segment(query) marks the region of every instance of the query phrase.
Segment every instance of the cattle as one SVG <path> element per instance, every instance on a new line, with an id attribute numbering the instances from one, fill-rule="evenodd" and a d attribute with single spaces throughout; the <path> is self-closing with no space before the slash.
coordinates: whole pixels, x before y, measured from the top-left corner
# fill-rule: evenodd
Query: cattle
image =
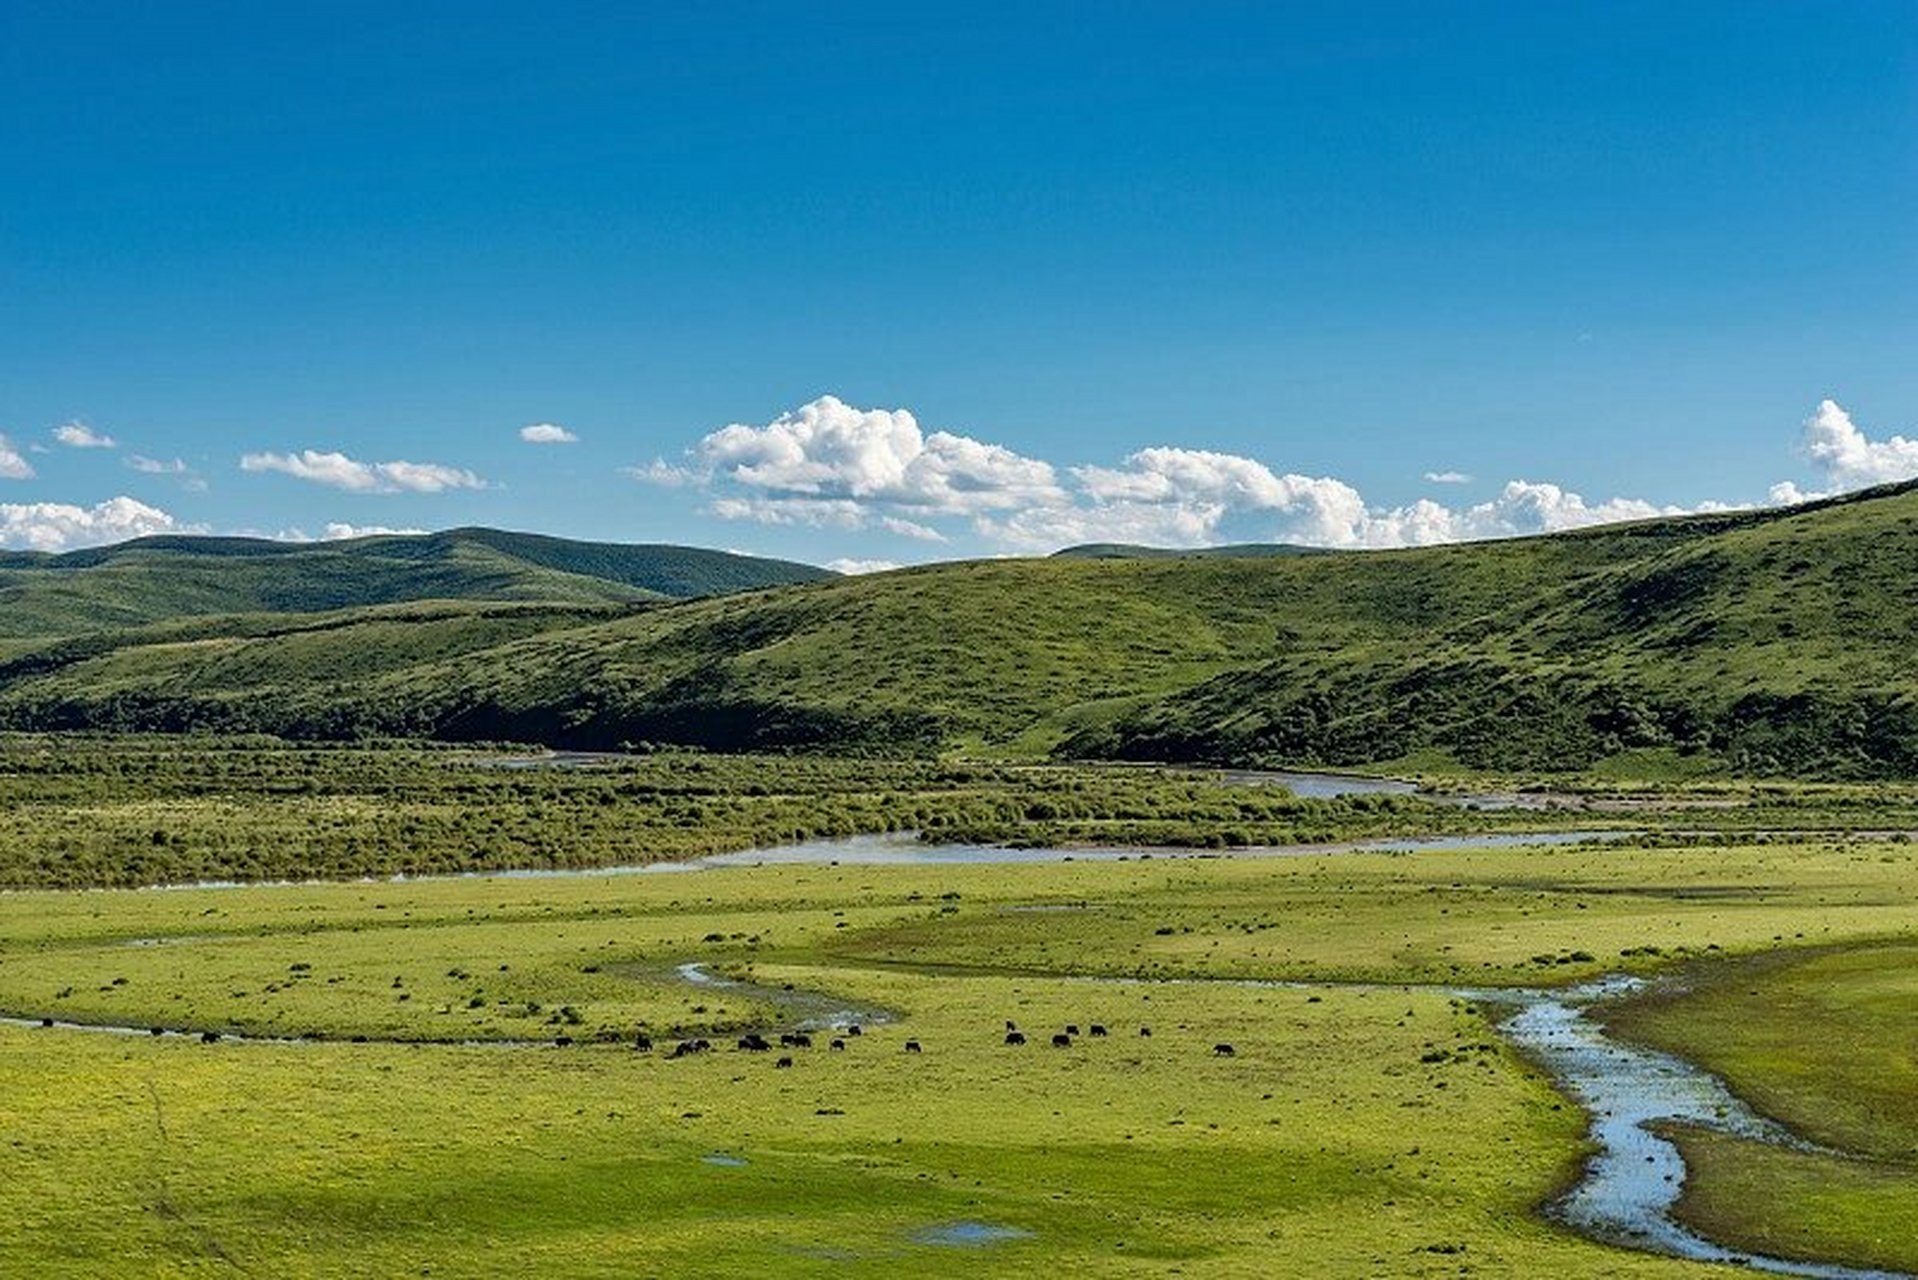
<path id="1" fill-rule="evenodd" d="M 1051 1043 L 1054 1048 L 1069 1048 L 1072 1043 L 1071 1036 L 1063 1033 L 1052 1035 Z"/>
<path id="2" fill-rule="evenodd" d="M 653 1048 L 653 1043 L 649 1036 L 643 1033 L 635 1035 L 634 1048 L 636 1052 L 650 1052 Z"/>
<path id="3" fill-rule="evenodd" d="M 221 1034 L 216 1031 L 207 1031 L 202 1033 L 201 1039 L 203 1043 L 211 1044 L 217 1043 L 222 1039 Z"/>
<path id="4" fill-rule="evenodd" d="M 830 1041 L 830 1049 L 834 1051 L 844 1051 L 846 1047 L 843 1039 L 836 1038 Z"/>
<path id="5" fill-rule="evenodd" d="M 561 1048 L 570 1047 L 574 1040 L 569 1036 L 562 1035 L 556 1037 L 554 1042 L 555 1046 Z"/>
<path id="6" fill-rule="evenodd" d="M 1006 1020 L 1005 1025 L 1005 1030 L 1010 1033 L 1018 1030 L 1015 1022 L 1011 1020 Z"/>
<path id="7" fill-rule="evenodd" d="M 1009 1046 L 1022 1046 L 1026 1044 L 1026 1037 L 1021 1033 L 1015 1030 L 1007 1033 L 1004 1039 L 1004 1043 Z"/>
<path id="8" fill-rule="evenodd" d="M 1068 1024 L 1065 1028 L 1065 1034 L 1069 1036 L 1076 1036 L 1080 1034 L 1080 1027 L 1076 1024 Z"/>
<path id="9" fill-rule="evenodd" d="M 1216 1056 L 1227 1057 L 1235 1056 L 1235 1049 L 1232 1044 L 1222 1042 L 1214 1045 L 1213 1052 Z"/>
<path id="10" fill-rule="evenodd" d="M 1139 1035 L 1142 1037 L 1150 1037 L 1152 1033 L 1150 1026 L 1141 1026 L 1139 1030 Z"/>
<path id="11" fill-rule="evenodd" d="M 917 1040 L 907 1040 L 904 1045 L 904 1052 L 915 1054 L 922 1053 L 922 1048 L 920 1044 Z"/>
<path id="12" fill-rule="evenodd" d="M 756 1033 L 751 1033 L 740 1038 L 737 1043 L 740 1050 L 755 1052 L 762 1052 L 767 1051 L 772 1047 L 764 1038 Z"/>
<path id="13" fill-rule="evenodd" d="M 670 1056 L 674 1058 L 682 1058 L 694 1055 L 707 1050 L 711 1047 L 705 1040 L 692 1040 L 682 1041 L 676 1045 Z"/>
<path id="14" fill-rule="evenodd" d="M 1107 1028 L 1100 1024 L 1092 1024 L 1089 1028 L 1089 1035 L 1093 1037 L 1102 1038 L 1107 1036 Z"/>
<path id="15" fill-rule="evenodd" d="M 157 1026 L 149 1028 L 149 1034 L 156 1037 L 164 1035 L 165 1033 L 163 1028 Z"/>
<path id="16" fill-rule="evenodd" d="M 793 1067 L 794 1061 L 792 1057 L 788 1056 L 781 1056 L 776 1063 L 776 1068 L 781 1069 L 788 1069 Z"/>
<path id="17" fill-rule="evenodd" d="M 847 1036 L 857 1037 L 863 1035 L 862 1030 L 860 1025 L 855 1023 L 848 1026 L 846 1032 Z"/>
<path id="18" fill-rule="evenodd" d="M 790 1047 L 801 1048 L 813 1048 L 813 1042 L 809 1034 L 803 1033 L 795 1033 L 790 1038 Z"/>

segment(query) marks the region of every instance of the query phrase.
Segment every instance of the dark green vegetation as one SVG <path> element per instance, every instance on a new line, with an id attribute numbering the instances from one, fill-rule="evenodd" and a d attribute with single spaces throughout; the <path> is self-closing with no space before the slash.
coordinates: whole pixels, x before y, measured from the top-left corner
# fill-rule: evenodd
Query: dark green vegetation
<path id="1" fill-rule="evenodd" d="M 1908 938 L 1853 947 L 1771 952 L 1733 963 L 1699 966 L 1685 974 L 1683 984 L 1614 1010 L 1607 1021 L 1617 1031 L 1695 1060 L 1726 1079 L 1741 1096 L 1827 1150 L 1798 1153 L 1698 1132 L 1676 1135 L 1698 1177 L 1689 1185 L 1680 1212 L 1699 1229 L 1779 1255 L 1843 1260 L 1861 1266 L 1918 1271 L 1918 1060 L 1912 1030 L 1918 1010 L 1918 944 Z"/>
<path id="2" fill-rule="evenodd" d="M 539 867 L 573 868 L 633 864 L 859 833 L 916 830 L 935 840 L 1230 846 L 1554 825 L 1539 813 L 1483 814 L 1408 797 L 1366 796 L 1304 801 L 1277 787 L 1222 787 L 1202 777 L 1135 769 L 1048 768 L 779 756 L 711 756 L 672 752 L 565 767 L 522 768 L 526 756 L 425 746 L 295 746 L 265 740 L 0 736 L 0 888 L 322 878 Z M 1557 824 L 1637 822 L 1637 818 L 1559 815 Z"/>
<path id="3" fill-rule="evenodd" d="M 322 620 L 246 617 L 109 630 L 97 600 L 66 611 L 38 595 L 27 614 L 67 638 L 0 643 L 0 723 L 16 728 L 205 729 L 323 738 L 397 735 L 597 747 L 660 742 L 720 749 L 1090 758 L 1385 767 L 1424 772 L 1580 770 L 1661 779 L 1719 774 L 1855 777 L 1918 777 L 1918 628 L 1918 492 L 1906 485 L 1798 508 L 1644 522 L 1545 538 L 1408 551 L 1290 556 L 1034 560 L 956 564 L 609 613 L 580 606 L 581 589 L 544 614 L 503 613 L 499 606 L 332 613 Z M 610 577 L 565 577 L 611 591 Z"/>
<path id="4" fill-rule="evenodd" d="M 425 600 L 535 601 L 577 604 L 619 604 L 698 597 L 829 578 L 832 574 L 803 565 L 692 548 L 578 542 L 531 534 L 471 528 L 426 535 L 386 535 L 323 543 L 297 544 L 253 539 L 162 536 L 61 554 L 0 551 L 0 638 L 63 636 L 187 616 L 324 611 Z"/>

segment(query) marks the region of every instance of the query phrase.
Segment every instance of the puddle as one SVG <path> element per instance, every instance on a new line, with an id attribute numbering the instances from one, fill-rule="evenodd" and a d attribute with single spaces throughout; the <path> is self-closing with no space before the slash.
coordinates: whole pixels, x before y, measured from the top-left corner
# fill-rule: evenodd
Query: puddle
<path id="1" fill-rule="evenodd" d="M 1033 1233 L 1019 1228 L 968 1220 L 922 1228 L 913 1232 L 910 1238 L 916 1244 L 951 1247 L 982 1247 L 1017 1239 L 1029 1238 Z"/>

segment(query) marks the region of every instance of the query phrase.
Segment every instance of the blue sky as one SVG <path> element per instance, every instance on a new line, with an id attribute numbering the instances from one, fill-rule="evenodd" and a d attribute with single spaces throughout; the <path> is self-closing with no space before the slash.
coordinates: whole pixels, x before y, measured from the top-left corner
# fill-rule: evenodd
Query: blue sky
<path id="1" fill-rule="evenodd" d="M 23 0 L 0 11 L 0 543 L 59 547 L 163 528 L 284 534 L 473 523 L 874 563 L 1039 550 L 1090 537 L 1173 543 L 1278 538 L 1362 546 L 1522 532 L 1659 509 L 1767 502 L 1918 472 L 1918 202 L 1918 6 L 1889 3 L 1320 4 L 890 5 L 112 4 Z M 575 439 L 531 444 L 520 431 L 543 423 Z"/>

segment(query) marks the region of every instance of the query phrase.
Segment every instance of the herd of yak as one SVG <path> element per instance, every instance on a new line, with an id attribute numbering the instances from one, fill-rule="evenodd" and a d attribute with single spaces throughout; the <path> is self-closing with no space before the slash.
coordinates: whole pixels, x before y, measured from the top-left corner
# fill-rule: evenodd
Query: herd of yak
<path id="1" fill-rule="evenodd" d="M 713 1044 L 705 1038 L 679 1040 L 666 1055 L 670 1058 L 677 1059 L 712 1051 Z M 756 1032 L 738 1037 L 736 1049 L 746 1052 L 771 1052 L 773 1044 Z M 804 1031 L 780 1033 L 779 1044 L 783 1048 L 810 1049 L 815 1045 L 812 1036 Z M 1062 1031 L 1051 1035 L 1051 1045 L 1056 1048 L 1070 1048 L 1081 1032 L 1079 1024 L 1067 1024 Z M 1005 1022 L 1003 1043 L 1007 1046 L 1025 1046 L 1028 1042 L 1026 1034 L 1011 1020 Z M 829 1039 L 829 1048 L 833 1051 L 845 1051 L 847 1038 L 862 1037 L 863 1031 L 859 1024 L 853 1022 L 844 1028 L 843 1036 Z M 640 1052 L 651 1052 L 655 1047 L 653 1039 L 643 1032 L 635 1036 L 634 1049 Z M 1213 1045 L 1213 1053 L 1218 1056 L 1234 1056 L 1235 1050 L 1233 1044 L 1223 1042 Z M 1087 1033 L 1092 1038 L 1107 1038 L 1110 1031 L 1103 1025 L 1095 1023 L 1088 1026 Z M 904 1041 L 903 1052 L 915 1054 L 924 1052 L 917 1038 Z M 790 1056 L 780 1056 L 775 1064 L 779 1068 L 791 1068 L 795 1060 Z M 1140 1026 L 1138 1034 L 1142 1037 L 1152 1037 L 1150 1026 Z"/>

